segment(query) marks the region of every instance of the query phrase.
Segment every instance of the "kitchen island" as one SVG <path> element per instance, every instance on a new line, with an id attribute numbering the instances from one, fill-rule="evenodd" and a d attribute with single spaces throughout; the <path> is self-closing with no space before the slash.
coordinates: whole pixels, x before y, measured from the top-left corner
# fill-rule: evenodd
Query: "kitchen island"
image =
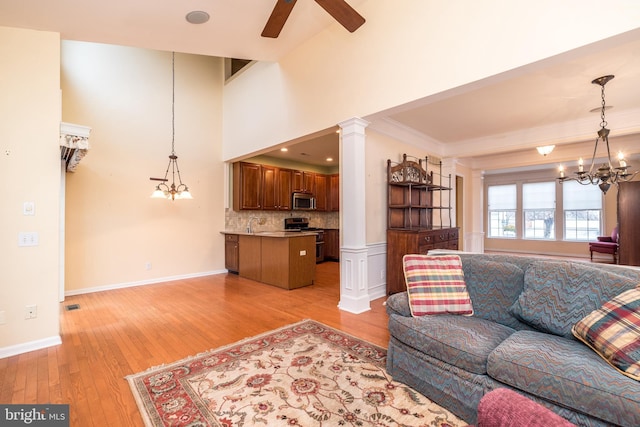
<path id="1" fill-rule="evenodd" d="M 267 231 L 252 233 L 224 231 L 226 244 L 231 243 L 235 245 L 235 251 L 225 250 L 227 258 L 235 256 L 237 260 L 236 268 L 239 276 L 286 289 L 293 289 L 314 284 L 316 264 L 315 259 L 315 246 L 316 234 L 312 232 L 290 231 Z"/>

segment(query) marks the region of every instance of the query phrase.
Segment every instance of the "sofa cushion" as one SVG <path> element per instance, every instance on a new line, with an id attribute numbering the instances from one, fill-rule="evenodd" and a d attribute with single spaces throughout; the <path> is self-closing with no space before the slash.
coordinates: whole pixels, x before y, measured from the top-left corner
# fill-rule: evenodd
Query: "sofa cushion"
<path id="1" fill-rule="evenodd" d="M 486 259 L 482 257 L 462 258 L 465 281 L 467 289 L 473 303 L 474 316 L 497 322 L 515 329 L 532 329 L 521 322 L 510 313 L 508 309 L 517 299 L 524 287 L 524 270 L 517 265 L 507 262 L 500 262 Z"/>
<path id="2" fill-rule="evenodd" d="M 501 342 L 514 332 L 512 328 L 479 318 L 466 316 L 448 315 L 413 317 L 404 317 L 392 314 L 389 319 L 389 334 L 406 345 L 416 349 L 434 358 L 470 372 L 482 375 L 487 373 L 487 357 Z"/>
<path id="3" fill-rule="evenodd" d="M 575 262 L 542 260 L 531 264 L 525 272 L 524 290 L 510 309 L 513 314 L 521 320 L 539 330 L 561 336 L 573 338 L 571 329 L 575 323 L 616 295 L 626 290 L 633 288 L 639 283 L 635 280 L 598 268 L 591 267 L 587 264 Z"/>
<path id="4" fill-rule="evenodd" d="M 473 314 L 473 308 L 465 284 L 460 257 L 456 255 L 432 256 L 417 254 L 408 254 L 403 256 L 403 265 L 410 308 L 413 316 L 418 316 L 440 314 L 454 314 L 469 315 Z"/>
<path id="5" fill-rule="evenodd" d="M 606 361 L 625 375 L 640 381 L 640 288 L 633 288 L 615 297 L 574 325 L 572 331 L 573 335 L 591 348 Z"/>
<path id="6" fill-rule="evenodd" d="M 487 369 L 490 376 L 496 380 L 539 398 L 598 418 L 612 424 L 624 426 L 640 426 L 640 383 L 619 373 L 595 353 L 578 341 L 535 331 L 518 331 L 502 342 L 489 356 Z"/>

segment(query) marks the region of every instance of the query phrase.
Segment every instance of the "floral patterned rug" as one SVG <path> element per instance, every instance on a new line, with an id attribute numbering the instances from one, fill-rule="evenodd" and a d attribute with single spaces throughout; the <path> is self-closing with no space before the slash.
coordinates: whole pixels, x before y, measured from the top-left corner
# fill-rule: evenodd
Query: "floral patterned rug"
<path id="1" fill-rule="evenodd" d="M 164 426 L 391 426 L 458 427 L 467 425 L 452 414 L 403 384 L 393 381 L 385 370 L 386 350 L 312 320 L 307 320 L 167 365 L 150 369 L 127 377 L 146 426 Z"/>

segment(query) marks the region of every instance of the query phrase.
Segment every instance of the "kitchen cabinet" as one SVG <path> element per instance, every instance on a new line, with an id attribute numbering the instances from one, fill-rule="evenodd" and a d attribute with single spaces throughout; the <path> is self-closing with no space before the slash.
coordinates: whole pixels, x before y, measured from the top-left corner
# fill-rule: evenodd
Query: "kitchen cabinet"
<path id="1" fill-rule="evenodd" d="M 316 201 L 316 211 L 328 211 L 328 176 L 321 174 L 315 174 L 315 191 L 314 193 Z"/>
<path id="2" fill-rule="evenodd" d="M 233 164 L 233 210 L 291 210 L 292 179 L 293 170 L 264 165 L 241 162 Z"/>
<path id="3" fill-rule="evenodd" d="M 387 162 L 388 210 L 387 245 L 387 294 L 405 291 L 405 283 L 403 267 L 403 255 L 408 254 L 427 254 L 430 249 L 458 249 L 458 237 L 459 229 L 451 226 L 451 176 L 443 176 L 441 170 L 441 162 L 433 165 L 438 168 L 438 172 L 428 171 L 428 158 L 412 160 L 404 154 L 400 163 Z"/>
<path id="4" fill-rule="evenodd" d="M 339 211 L 339 174 L 334 174 L 329 176 L 328 197 L 328 210 L 335 212 Z"/>
<path id="5" fill-rule="evenodd" d="M 340 255 L 339 233 L 339 229 L 324 229 L 324 240 L 325 260 L 339 261 Z"/>
<path id="6" fill-rule="evenodd" d="M 293 173 L 293 192 L 303 192 L 315 194 L 315 173 L 306 171 L 296 170 Z"/>
<path id="7" fill-rule="evenodd" d="M 225 268 L 229 271 L 237 274 L 239 271 L 239 236 L 236 234 L 225 234 Z"/>
<path id="8" fill-rule="evenodd" d="M 262 210 L 291 210 L 292 179 L 292 171 L 288 169 L 282 169 L 277 167 L 262 165 L 262 183 L 263 193 Z"/>
<path id="9" fill-rule="evenodd" d="M 233 190 L 234 194 L 233 201 L 233 206 L 234 210 L 251 210 L 262 209 L 262 169 L 261 165 L 242 162 L 233 164 Z"/>

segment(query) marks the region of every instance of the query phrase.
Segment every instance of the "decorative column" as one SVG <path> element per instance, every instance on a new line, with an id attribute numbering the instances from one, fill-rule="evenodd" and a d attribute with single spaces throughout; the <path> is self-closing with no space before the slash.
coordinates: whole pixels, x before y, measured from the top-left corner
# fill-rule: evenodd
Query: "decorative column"
<path id="1" fill-rule="evenodd" d="M 472 174 L 472 206 L 469 210 L 471 217 L 471 231 L 464 234 L 464 245 L 465 251 L 484 253 L 484 214 L 484 171 L 474 170 Z"/>
<path id="2" fill-rule="evenodd" d="M 366 241 L 365 183 L 366 179 L 365 168 L 365 129 L 369 123 L 359 118 L 353 118 L 339 124 L 341 129 L 340 152 L 340 176 L 341 198 L 340 210 L 342 242 L 340 254 L 340 301 L 338 305 L 339 309 L 358 314 L 370 310 L 367 274 L 368 265 Z"/>

